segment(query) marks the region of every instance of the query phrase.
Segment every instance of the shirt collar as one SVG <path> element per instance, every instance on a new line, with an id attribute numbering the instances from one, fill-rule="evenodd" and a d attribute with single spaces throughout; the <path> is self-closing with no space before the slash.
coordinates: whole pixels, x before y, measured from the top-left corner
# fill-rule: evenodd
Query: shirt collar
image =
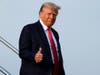
<path id="1" fill-rule="evenodd" d="M 46 31 L 48 28 L 43 22 L 40 18 L 40 22 L 44 30 Z"/>

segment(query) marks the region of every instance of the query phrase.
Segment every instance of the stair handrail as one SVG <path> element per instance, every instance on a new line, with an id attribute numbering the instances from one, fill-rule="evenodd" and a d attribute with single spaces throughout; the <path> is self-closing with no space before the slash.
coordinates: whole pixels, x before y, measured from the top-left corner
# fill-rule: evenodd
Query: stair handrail
<path id="1" fill-rule="evenodd" d="M 5 75 L 11 75 L 11 73 L 6 70 L 6 69 L 1 66 L 0 67 L 0 72 Z"/>
<path id="2" fill-rule="evenodd" d="M 0 40 L 3 44 L 9 48 L 15 53 L 18 55 L 19 53 L 17 48 L 16 48 L 6 40 L 4 38 L 0 36 Z"/>

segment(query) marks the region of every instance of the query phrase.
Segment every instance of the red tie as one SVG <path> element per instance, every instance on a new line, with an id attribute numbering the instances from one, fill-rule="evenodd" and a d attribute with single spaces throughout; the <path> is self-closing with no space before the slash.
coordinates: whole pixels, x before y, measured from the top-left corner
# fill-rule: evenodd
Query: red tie
<path id="1" fill-rule="evenodd" d="M 54 61 L 54 66 L 53 75 L 58 75 L 59 63 L 57 52 L 55 44 L 52 36 L 51 30 L 52 29 L 48 28 L 48 35 L 50 42 L 52 50 Z"/>

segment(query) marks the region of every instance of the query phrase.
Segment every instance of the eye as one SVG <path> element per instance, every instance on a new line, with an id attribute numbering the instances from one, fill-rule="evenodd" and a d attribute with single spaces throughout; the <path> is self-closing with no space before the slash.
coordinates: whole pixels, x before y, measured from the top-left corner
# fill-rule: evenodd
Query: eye
<path id="1" fill-rule="evenodd" d="M 51 14 L 52 13 L 48 13 L 49 17 Z"/>
<path id="2" fill-rule="evenodd" d="M 58 13 L 54 12 L 51 14 L 56 17 L 58 15 L 56 14 Z"/>
<path id="3" fill-rule="evenodd" d="M 48 16 L 51 16 L 56 17 L 57 15 L 58 14 L 48 13 Z"/>

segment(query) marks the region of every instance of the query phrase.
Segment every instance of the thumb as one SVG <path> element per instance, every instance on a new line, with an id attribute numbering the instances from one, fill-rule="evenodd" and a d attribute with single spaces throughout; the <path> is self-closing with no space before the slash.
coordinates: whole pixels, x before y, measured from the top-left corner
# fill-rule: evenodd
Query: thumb
<path id="1" fill-rule="evenodd" d="M 40 46 L 38 53 L 42 53 L 42 48 Z"/>

